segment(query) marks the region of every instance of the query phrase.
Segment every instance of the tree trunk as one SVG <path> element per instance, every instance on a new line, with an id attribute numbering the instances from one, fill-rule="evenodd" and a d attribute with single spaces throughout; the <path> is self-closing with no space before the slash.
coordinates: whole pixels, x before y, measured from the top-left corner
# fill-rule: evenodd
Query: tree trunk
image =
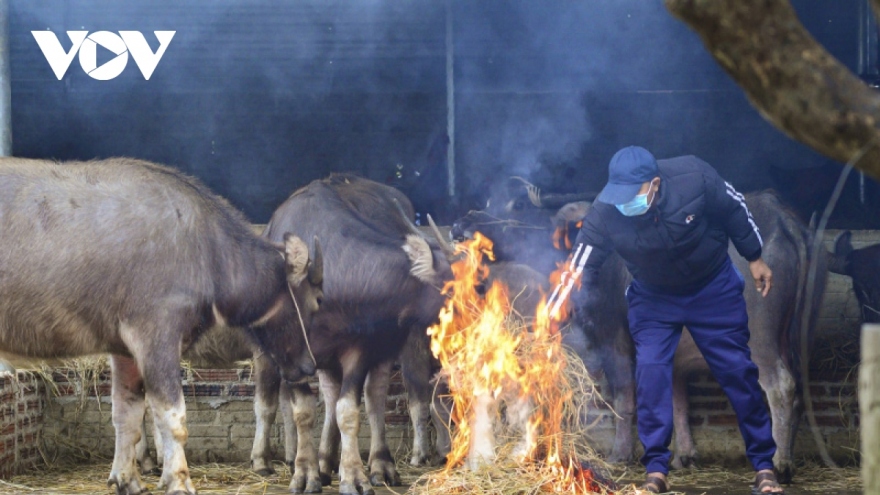
<path id="1" fill-rule="evenodd" d="M 862 361 L 859 372 L 859 390 L 861 445 L 862 454 L 861 458 L 863 487 L 866 494 L 873 494 L 880 493 L 880 458 L 877 447 L 880 442 L 880 381 L 878 377 L 880 373 L 880 325 L 872 324 L 865 324 L 862 328 Z"/>
<path id="2" fill-rule="evenodd" d="M 665 0 L 668 10 L 686 23 L 700 35 L 712 56 L 745 91 L 750 101 L 766 119 L 791 137 L 840 162 L 848 162 L 865 150 L 864 156 L 854 166 L 880 181 L 880 94 L 869 87 L 815 41 L 801 24 L 788 0 Z M 880 0 L 872 0 L 877 13 Z"/>

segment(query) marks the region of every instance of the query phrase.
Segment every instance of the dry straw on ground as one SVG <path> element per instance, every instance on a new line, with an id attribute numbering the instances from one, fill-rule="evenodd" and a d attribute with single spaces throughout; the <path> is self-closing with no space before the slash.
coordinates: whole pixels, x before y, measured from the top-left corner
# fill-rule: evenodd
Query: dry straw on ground
<path id="1" fill-rule="evenodd" d="M 488 495 L 521 495 L 553 492 L 553 483 L 560 480 L 561 474 L 539 458 L 530 462 L 516 463 L 510 454 L 521 440 L 522 433 L 512 429 L 503 421 L 504 411 L 501 407 L 495 423 L 496 451 L 497 455 L 495 464 L 472 470 L 462 466 L 431 472 L 424 475 L 410 488 L 409 493 L 415 495 L 481 494 Z M 547 437 L 538 437 L 537 445 L 545 445 L 556 442 L 563 447 L 562 452 L 571 458 L 574 465 L 590 467 L 593 479 L 608 479 L 608 468 L 593 449 L 585 440 L 585 434 L 590 425 L 584 423 L 588 414 L 602 399 L 582 361 L 566 349 L 565 356 L 564 380 L 556 385 L 559 397 L 568 397 L 563 410 L 562 429 L 546 442 Z M 505 329 L 516 335 L 529 333 L 530 324 L 519 315 L 511 314 L 504 322 Z M 543 353 L 549 342 L 541 342 L 528 338 L 523 338 L 516 355 L 530 355 Z M 594 493 L 607 493 L 600 484 Z M 568 467 L 570 462 L 563 460 L 563 466 Z M 535 350 L 528 346 L 539 346 Z"/>

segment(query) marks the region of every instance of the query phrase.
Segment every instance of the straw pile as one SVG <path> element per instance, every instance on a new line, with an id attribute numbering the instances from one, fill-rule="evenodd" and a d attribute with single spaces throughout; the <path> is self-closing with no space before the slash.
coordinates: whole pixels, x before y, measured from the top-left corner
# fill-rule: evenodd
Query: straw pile
<path id="1" fill-rule="evenodd" d="M 552 484 L 560 479 L 561 473 L 546 466 L 538 456 L 530 462 L 517 463 L 511 454 L 522 438 L 522 432 L 511 429 L 504 420 L 505 410 L 501 407 L 495 422 L 496 451 L 496 463 L 473 470 L 460 466 L 424 473 L 407 492 L 414 495 L 480 494 L 491 495 L 521 495 L 552 492 Z M 563 348 L 565 360 L 563 380 L 556 384 L 559 396 L 567 397 L 563 408 L 562 431 L 549 438 L 538 435 L 537 445 L 546 445 L 557 441 L 571 460 L 563 460 L 563 466 L 573 465 L 577 476 L 592 478 L 592 493 L 606 494 L 616 483 L 610 477 L 610 469 L 585 440 L 585 434 L 592 425 L 584 424 L 587 413 L 599 403 L 604 403 L 582 361 L 572 352 Z M 530 327 L 529 320 L 511 311 L 503 323 L 508 332 L 518 335 L 528 334 Z M 535 352 L 543 352 L 547 343 L 523 337 L 516 355 L 530 355 Z M 540 399 L 535 399 L 536 407 L 541 407 Z"/>

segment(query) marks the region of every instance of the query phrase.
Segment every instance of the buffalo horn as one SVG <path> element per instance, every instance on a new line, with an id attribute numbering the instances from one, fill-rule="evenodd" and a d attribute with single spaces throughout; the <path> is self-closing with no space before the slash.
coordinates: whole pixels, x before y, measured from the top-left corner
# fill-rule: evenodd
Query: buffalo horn
<path id="1" fill-rule="evenodd" d="M 540 198 L 541 200 L 542 208 L 550 208 L 557 209 L 569 203 L 583 201 L 594 201 L 598 193 L 594 192 L 585 192 L 583 193 L 561 194 L 542 194 Z"/>
<path id="2" fill-rule="evenodd" d="M 401 204 L 396 198 L 391 198 L 397 208 L 399 212 L 405 221 L 406 224 L 412 233 L 419 236 L 423 237 L 422 233 L 418 230 L 411 220 L 406 214 Z"/>
<path id="3" fill-rule="evenodd" d="M 430 227 L 433 233 L 436 238 L 441 249 L 448 259 L 452 259 L 455 255 L 455 252 L 451 245 L 444 239 L 441 233 L 429 213 L 426 216 Z"/>

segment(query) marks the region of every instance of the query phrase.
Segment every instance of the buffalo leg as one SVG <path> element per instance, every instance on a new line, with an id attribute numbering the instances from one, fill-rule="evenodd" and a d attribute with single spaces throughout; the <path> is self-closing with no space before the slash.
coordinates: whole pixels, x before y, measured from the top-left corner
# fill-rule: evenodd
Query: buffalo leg
<path id="1" fill-rule="evenodd" d="M 317 410 L 316 403 L 316 398 L 307 382 L 302 382 L 289 386 L 294 395 L 292 414 L 297 430 L 297 450 L 293 468 L 293 474 L 289 489 L 293 493 L 320 493 L 322 489 L 322 484 L 319 472 L 317 454 L 312 436 L 312 431 Z"/>
<path id="2" fill-rule="evenodd" d="M 435 449 L 441 461 L 444 462 L 451 450 L 451 432 L 452 424 L 451 417 L 452 405 L 447 384 L 438 374 L 436 378 L 437 383 L 432 388 L 431 416 L 435 428 L 436 436 Z"/>
<path id="3" fill-rule="evenodd" d="M 336 414 L 336 407 L 340 393 L 341 381 L 336 373 L 325 370 L 317 370 L 320 387 L 325 406 L 325 415 L 318 455 L 321 480 L 324 486 L 330 485 L 333 472 L 338 471 L 339 465 L 339 448 L 340 434 Z"/>
<path id="4" fill-rule="evenodd" d="M 378 486 L 384 483 L 393 486 L 399 486 L 401 481 L 396 469 L 394 460 L 386 443 L 385 424 L 385 415 L 388 389 L 393 361 L 385 361 L 371 368 L 367 376 L 365 386 L 365 406 L 368 416 L 371 433 L 371 444 L 368 462 L 370 469 L 370 480 L 373 485 Z"/>
<path id="5" fill-rule="evenodd" d="M 271 466 L 270 443 L 270 436 L 271 428 L 274 423 L 279 399 L 280 376 L 276 367 L 267 356 L 261 354 L 254 359 L 255 392 L 254 409 L 256 421 L 256 428 L 253 446 L 250 458 L 252 469 L 262 477 L 276 473 Z"/>
<path id="6" fill-rule="evenodd" d="M 293 405 L 294 397 L 292 387 L 287 381 L 280 384 L 279 397 L 279 406 L 281 411 L 284 428 L 285 463 L 293 470 L 297 453 L 297 441 L 298 437 L 293 414 Z"/>
<path id="7" fill-rule="evenodd" d="M 360 422 L 360 398 L 363 390 L 367 372 L 363 363 L 363 359 L 360 351 L 352 349 L 341 356 L 340 362 L 342 366 L 343 376 L 339 399 L 336 405 L 336 415 L 341 436 L 341 452 L 339 472 L 339 492 L 343 495 L 373 495 L 374 492 L 364 472 L 363 464 L 359 454 L 358 437 Z"/>
<path id="8" fill-rule="evenodd" d="M 191 481 L 184 449 L 188 435 L 186 425 L 186 409 L 180 379 L 180 343 L 176 336 L 177 332 L 165 332 L 166 338 L 160 338 L 140 343 L 134 347 L 136 358 L 141 365 L 147 397 L 162 447 L 163 468 L 159 486 L 165 488 L 167 494 L 188 494 L 195 495 L 196 491 Z M 134 332 L 135 327 L 127 328 L 124 324 L 122 330 L 124 339 L 127 333 L 132 340 L 137 340 L 136 335 L 164 335 L 158 329 L 163 327 L 168 328 L 190 328 L 196 325 L 198 319 L 193 312 L 181 307 L 180 310 L 165 309 L 156 313 L 165 315 L 167 320 L 142 324 L 142 333 L 138 334 Z M 177 352 L 168 352 L 172 348 Z M 151 359 L 144 358 L 151 355 Z"/>
<path id="9" fill-rule="evenodd" d="M 795 408 L 795 381 L 782 360 L 777 358 L 772 364 L 759 363 L 761 359 L 754 359 L 760 370 L 759 383 L 766 394 L 772 425 L 772 434 L 777 449 L 772 461 L 777 471 L 780 482 L 787 483 L 791 481 L 794 471 L 791 448 L 793 441 L 791 429 L 793 422 L 793 412 Z"/>
<path id="10" fill-rule="evenodd" d="M 689 418 L 689 407 L 687 391 L 687 373 L 680 370 L 674 370 L 673 377 L 673 416 L 675 436 L 675 451 L 671 463 L 672 469 L 682 469 L 688 467 L 696 467 L 697 452 L 690 429 Z"/>
<path id="11" fill-rule="evenodd" d="M 136 451 L 137 461 L 140 467 L 141 474 L 159 474 L 160 472 L 159 466 L 150 454 L 146 433 L 146 421 L 141 421 L 141 437 L 136 446 Z M 157 452 L 162 450 L 157 448 Z"/>
<path id="12" fill-rule="evenodd" d="M 112 419 L 115 430 L 115 447 L 114 458 L 107 486 L 115 485 L 117 495 L 134 495 L 147 492 L 142 486 L 136 465 L 135 446 L 141 439 L 145 409 L 144 392 L 144 381 L 133 358 L 112 355 L 110 359 L 112 379 Z"/>
<path id="13" fill-rule="evenodd" d="M 607 352 L 604 367 L 606 378 L 612 397 L 612 403 L 617 416 L 615 420 L 615 436 L 611 454 L 608 458 L 608 462 L 615 463 L 628 463 L 633 459 L 634 445 L 633 427 L 635 422 L 635 389 L 633 363 L 631 357 L 612 349 Z"/>
<path id="14" fill-rule="evenodd" d="M 424 329 L 413 329 L 401 353 L 400 360 L 403 380 L 407 394 L 407 403 L 414 434 L 412 454 L 410 464 L 414 466 L 426 465 L 431 462 L 430 442 L 428 423 L 433 418 L 438 437 L 437 450 L 441 457 L 445 457 L 449 450 L 448 422 L 444 424 L 442 433 L 440 426 L 443 419 L 439 411 L 434 411 L 432 401 L 434 388 L 431 383 L 431 378 L 433 374 L 434 360 L 430 352 L 428 338 Z M 445 446 L 441 446 L 443 432 L 445 435 Z"/>

